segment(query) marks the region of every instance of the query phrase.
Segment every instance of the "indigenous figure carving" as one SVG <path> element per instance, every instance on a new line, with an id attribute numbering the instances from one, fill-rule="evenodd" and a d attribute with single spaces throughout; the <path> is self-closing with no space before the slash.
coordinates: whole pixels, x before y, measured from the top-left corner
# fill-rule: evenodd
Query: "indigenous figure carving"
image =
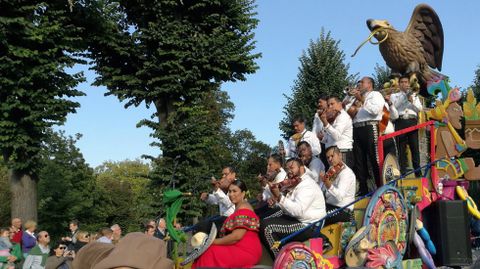
<path id="1" fill-rule="evenodd" d="M 467 144 L 469 148 L 476 149 L 480 149 L 480 103 L 477 104 L 477 101 L 472 90 L 473 89 L 468 89 L 466 100 L 463 105 L 465 116 L 465 139 Z"/>
<path id="2" fill-rule="evenodd" d="M 460 92 L 458 88 L 451 89 L 446 80 L 431 85 L 428 89 L 429 93 L 434 94 L 440 91 L 444 100 L 436 100 L 436 107 L 427 113 L 427 118 L 439 121 L 436 127 L 436 135 L 435 139 L 436 143 L 436 159 L 447 158 L 436 164 L 440 178 L 447 177 L 453 179 L 457 179 L 463 176 L 466 180 L 472 180 L 479 179 L 480 171 L 480 167 L 476 167 L 473 158 L 459 158 L 468 147 L 474 148 L 478 148 L 475 138 L 479 138 L 476 130 L 470 130 L 467 136 L 467 140 L 463 140 L 458 134 L 456 129 L 462 129 L 461 119 L 464 115 L 461 107 L 458 103 L 461 97 Z"/>

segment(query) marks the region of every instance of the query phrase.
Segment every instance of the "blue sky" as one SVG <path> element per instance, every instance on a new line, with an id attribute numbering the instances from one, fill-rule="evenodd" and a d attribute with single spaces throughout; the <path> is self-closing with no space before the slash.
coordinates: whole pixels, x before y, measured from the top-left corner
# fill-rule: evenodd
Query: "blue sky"
<path id="1" fill-rule="evenodd" d="M 262 58 L 258 60 L 259 70 L 254 74 L 248 76 L 247 81 L 223 84 L 223 89 L 227 90 L 236 107 L 234 120 L 230 123 L 233 130 L 246 128 L 251 130 L 258 139 L 274 146 L 281 137 L 278 125 L 283 116 L 282 109 L 286 101 L 283 94 L 289 95 L 298 71 L 299 63 L 298 59 L 311 41 L 318 38 L 322 27 L 332 33 L 332 37 L 340 41 L 340 48 L 346 53 L 346 62 L 350 64 L 350 73 L 357 73 L 370 76 L 376 63 L 385 64 L 376 46 L 366 44 L 354 58 L 349 57 L 369 33 L 365 23 L 367 18 L 388 19 L 395 28 L 402 31 L 406 28 L 413 10 L 420 1 L 405 0 L 401 1 L 356 1 L 338 0 L 334 1 L 306 0 L 293 1 L 281 0 L 259 0 L 257 9 L 259 24 L 256 30 L 257 51 L 262 53 Z M 95 76 L 94 72 L 86 71 L 87 83 L 82 84 L 80 89 L 88 95 L 76 99 L 82 104 L 77 113 L 69 116 L 65 125 L 58 127 L 68 134 L 82 133 L 84 137 L 77 143 L 89 165 L 96 166 L 107 160 L 116 161 L 139 158 L 143 154 L 158 155 L 159 149 L 148 146 L 153 141 L 149 136 L 150 132 L 148 128 L 136 128 L 136 122 L 150 116 L 152 112 L 143 107 L 124 109 L 122 104 L 113 96 L 104 97 L 105 88 L 90 86 Z M 472 84 L 475 69 L 480 63 L 480 54 L 478 53 L 480 17 L 477 12 L 480 8 L 480 1 L 421 1 L 433 6 L 440 18 L 444 28 L 445 44 L 442 72 L 450 77 L 452 85 L 466 87 Z"/>

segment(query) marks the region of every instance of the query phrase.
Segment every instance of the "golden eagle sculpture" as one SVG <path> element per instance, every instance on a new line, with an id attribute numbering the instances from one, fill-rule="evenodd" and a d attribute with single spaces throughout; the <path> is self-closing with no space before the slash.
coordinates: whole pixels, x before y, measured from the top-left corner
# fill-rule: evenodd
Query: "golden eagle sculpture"
<path id="1" fill-rule="evenodd" d="M 429 6 L 425 4 L 420 4 L 414 10 L 408 26 L 404 32 L 400 32 L 394 29 L 387 20 L 375 20 L 371 19 L 367 20 L 367 25 L 371 32 L 371 37 L 375 37 L 379 44 L 380 51 L 386 63 L 391 69 L 393 74 L 409 75 L 412 86 L 417 89 L 421 85 L 424 90 L 428 83 L 434 81 L 445 78 L 444 76 L 432 69 L 441 71 L 444 46 L 444 37 L 442 25 L 438 16 L 434 10 Z"/>

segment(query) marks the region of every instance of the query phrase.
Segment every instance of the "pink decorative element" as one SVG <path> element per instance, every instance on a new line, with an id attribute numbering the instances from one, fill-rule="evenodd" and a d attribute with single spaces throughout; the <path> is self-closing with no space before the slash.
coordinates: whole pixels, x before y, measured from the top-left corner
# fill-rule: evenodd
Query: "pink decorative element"
<path id="1" fill-rule="evenodd" d="M 458 87 L 451 89 L 449 95 L 450 102 L 456 102 L 460 100 L 461 99 L 461 95 L 460 91 Z"/>
<path id="2" fill-rule="evenodd" d="M 383 266 L 384 267 L 389 268 L 392 263 L 396 260 L 396 254 L 394 250 L 390 244 L 386 244 L 385 246 L 371 249 L 368 250 L 367 260 L 366 267 L 371 268 L 379 268 Z"/>
<path id="3" fill-rule="evenodd" d="M 323 252 L 323 239 L 321 238 L 313 238 L 309 240 L 310 249 L 315 253 L 322 254 Z"/>
<path id="4" fill-rule="evenodd" d="M 418 203 L 417 204 L 418 209 L 419 207 L 420 212 L 432 203 L 432 199 L 434 199 L 432 196 L 432 192 L 431 194 L 428 190 L 429 187 L 428 180 L 427 178 L 422 178 L 422 187 L 423 185 L 422 192 L 423 190 L 422 200 Z"/>

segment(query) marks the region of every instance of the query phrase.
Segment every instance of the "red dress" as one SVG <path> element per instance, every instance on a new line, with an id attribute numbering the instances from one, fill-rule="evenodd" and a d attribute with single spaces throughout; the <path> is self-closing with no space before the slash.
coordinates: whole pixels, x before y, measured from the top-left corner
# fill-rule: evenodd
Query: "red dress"
<path id="1" fill-rule="evenodd" d="M 230 245 L 212 245 L 192 264 L 192 269 L 199 267 L 210 267 L 233 268 L 247 268 L 252 267 L 260 261 L 262 253 L 262 248 L 258 233 L 260 223 L 259 222 L 259 218 L 251 209 L 239 209 L 226 219 L 220 232 L 221 236 L 227 235 L 236 229 L 246 229 L 247 231 L 244 235 L 241 240 L 234 244 Z"/>

